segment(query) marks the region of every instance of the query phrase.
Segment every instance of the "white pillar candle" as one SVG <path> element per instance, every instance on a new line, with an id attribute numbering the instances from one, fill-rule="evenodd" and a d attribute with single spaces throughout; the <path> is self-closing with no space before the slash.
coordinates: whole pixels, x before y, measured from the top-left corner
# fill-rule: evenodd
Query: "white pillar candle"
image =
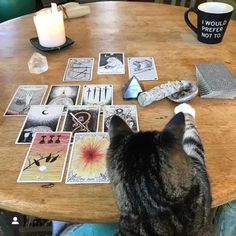
<path id="1" fill-rule="evenodd" d="M 51 6 L 51 11 L 47 12 L 43 13 L 45 12 L 40 13 L 35 16 L 34 17 L 34 21 L 39 40 L 40 45 L 44 46 L 45 47 L 56 47 L 61 45 L 65 43 L 66 39 L 65 34 L 64 22 L 63 15 L 62 11 L 58 11 L 56 3 L 52 3 Z"/>

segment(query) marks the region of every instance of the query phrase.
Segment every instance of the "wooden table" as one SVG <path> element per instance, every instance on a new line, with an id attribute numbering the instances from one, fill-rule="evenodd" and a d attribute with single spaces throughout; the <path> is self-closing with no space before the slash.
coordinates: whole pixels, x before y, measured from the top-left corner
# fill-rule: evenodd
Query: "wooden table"
<path id="1" fill-rule="evenodd" d="M 1 83 L 0 102 L 1 115 L 3 114 L 18 85 L 25 84 L 61 84 L 68 57 L 95 57 L 95 65 L 92 83 L 112 83 L 114 87 L 114 104 L 136 104 L 138 108 L 139 123 L 141 130 L 161 129 L 173 115 L 173 110 L 176 104 L 165 99 L 144 108 L 140 107 L 136 101 L 122 101 L 121 88 L 128 78 L 126 62 L 126 75 L 98 76 L 96 72 L 99 52 L 106 51 L 124 51 L 125 57 L 140 56 L 154 56 L 155 58 L 159 77 L 159 81 L 147 81 L 142 83 L 145 89 L 149 89 L 159 84 L 175 80 L 184 79 L 196 82 L 195 65 L 199 63 L 224 62 L 231 72 L 236 75 L 236 22 L 230 21 L 223 43 L 215 45 L 209 45 L 198 42 L 196 37 L 184 22 L 183 17 L 185 8 L 151 3 L 108 2 L 88 4 L 91 8 L 91 15 L 65 22 L 67 35 L 75 40 L 75 44 L 69 48 L 55 53 L 42 53 L 48 57 L 49 71 L 39 75 L 30 74 L 27 65 L 28 60 L 36 49 L 30 44 L 29 39 L 36 36 L 32 15 L 19 18 L 0 25 L 0 79 Z M 28 149 L 28 145 L 15 145 L 16 138 L 24 120 L 24 117 L 4 117 L 0 116 L 0 208 L 44 218 L 78 222 L 113 222 L 117 220 L 119 214 L 114 201 L 110 184 L 78 185 L 67 185 L 63 182 L 50 188 L 45 188 L 40 184 L 17 184 L 16 180 Z M 189 103 L 196 109 L 196 118 L 199 130 L 206 150 L 207 162 L 212 188 L 214 207 L 236 199 L 236 100 L 226 100 L 203 99 L 197 97 Z"/>

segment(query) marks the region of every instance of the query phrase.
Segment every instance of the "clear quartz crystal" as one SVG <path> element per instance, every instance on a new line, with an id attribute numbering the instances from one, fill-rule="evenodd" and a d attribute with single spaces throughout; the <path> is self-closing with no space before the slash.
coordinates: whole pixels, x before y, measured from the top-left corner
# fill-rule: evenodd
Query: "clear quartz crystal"
<path id="1" fill-rule="evenodd" d="M 35 52 L 34 52 L 29 61 L 28 64 L 29 69 L 30 73 L 34 73 L 39 74 L 44 72 L 48 70 L 48 67 L 47 58 L 39 53 Z"/>

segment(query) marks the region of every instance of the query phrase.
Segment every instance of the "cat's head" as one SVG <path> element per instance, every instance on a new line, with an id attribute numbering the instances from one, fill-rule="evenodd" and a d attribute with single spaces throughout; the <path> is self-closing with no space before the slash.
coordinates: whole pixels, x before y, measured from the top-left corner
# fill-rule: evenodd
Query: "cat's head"
<path id="1" fill-rule="evenodd" d="M 118 186 L 120 182 L 128 183 L 131 185 L 142 181 L 141 178 L 149 178 L 153 181 L 157 181 L 156 187 L 160 186 L 160 183 L 170 196 L 176 196 L 180 193 L 179 188 L 187 189 L 190 185 L 192 175 L 187 156 L 183 149 L 182 144 L 183 137 L 185 130 L 185 117 L 183 113 L 178 113 L 169 121 L 162 131 L 133 132 L 129 127 L 124 120 L 117 116 L 113 116 L 110 123 L 109 133 L 110 137 L 110 146 L 108 151 L 107 160 L 108 171 L 111 179 L 112 184 Z M 122 191 L 120 188 L 117 192 Z"/>
<path id="2" fill-rule="evenodd" d="M 181 112 L 177 114 L 170 120 L 162 131 L 155 131 L 155 136 L 154 134 L 153 140 L 157 145 L 161 145 L 161 146 L 172 143 L 173 142 L 180 144 L 181 143 L 182 145 L 182 141 L 185 129 L 185 119 L 184 114 Z M 116 115 L 114 115 L 111 120 L 110 123 L 109 132 L 110 138 L 112 143 L 117 142 L 118 142 L 131 135 L 135 134 L 123 119 Z"/>

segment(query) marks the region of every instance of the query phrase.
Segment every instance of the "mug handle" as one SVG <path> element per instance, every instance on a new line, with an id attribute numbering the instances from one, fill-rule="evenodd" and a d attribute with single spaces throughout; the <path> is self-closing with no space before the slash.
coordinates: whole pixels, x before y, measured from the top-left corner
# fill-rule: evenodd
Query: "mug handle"
<path id="1" fill-rule="evenodd" d="M 193 12 L 197 14 L 198 16 L 198 10 L 195 8 L 190 8 L 185 12 L 184 17 L 185 21 L 188 26 L 189 26 L 191 30 L 197 34 L 197 27 L 194 26 L 190 21 L 188 16 L 190 12 Z"/>

